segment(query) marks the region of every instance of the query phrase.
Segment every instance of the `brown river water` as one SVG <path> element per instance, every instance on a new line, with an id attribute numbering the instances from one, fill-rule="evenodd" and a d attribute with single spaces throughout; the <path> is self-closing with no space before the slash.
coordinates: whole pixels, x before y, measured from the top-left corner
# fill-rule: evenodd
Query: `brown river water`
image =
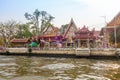
<path id="1" fill-rule="evenodd" d="M 78 58 L 62 58 L 44 57 L 36 57 L 18 56 L 0 56 L 0 80 L 120 80 L 120 60 L 118 59 L 96 59 Z"/>

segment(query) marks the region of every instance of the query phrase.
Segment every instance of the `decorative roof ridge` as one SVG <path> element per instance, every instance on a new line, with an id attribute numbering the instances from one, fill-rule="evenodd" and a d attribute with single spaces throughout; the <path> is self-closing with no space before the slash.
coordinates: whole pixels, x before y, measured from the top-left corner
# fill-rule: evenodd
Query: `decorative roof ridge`
<path id="1" fill-rule="evenodd" d="M 73 19 L 74 18 L 71 18 L 70 23 L 69 23 L 65 32 L 63 36 L 64 37 L 65 37 L 69 30 L 72 24 L 74 24 L 76 29 L 77 29 L 76 25 Z"/>
<path id="2" fill-rule="evenodd" d="M 81 32 L 82 30 L 91 31 L 88 29 L 89 28 L 84 25 L 80 30 Z"/>
<path id="3" fill-rule="evenodd" d="M 120 25 L 120 12 L 118 12 L 118 14 L 114 17 L 113 18 L 107 25 L 107 26 L 105 27 L 110 26 Z"/>
<path id="4" fill-rule="evenodd" d="M 42 33 L 44 34 L 49 28 L 49 27 L 53 27 L 52 28 L 54 32 L 54 28 L 57 28 L 55 26 L 51 25 L 47 27 L 46 26 L 45 31 L 44 29 Z"/>

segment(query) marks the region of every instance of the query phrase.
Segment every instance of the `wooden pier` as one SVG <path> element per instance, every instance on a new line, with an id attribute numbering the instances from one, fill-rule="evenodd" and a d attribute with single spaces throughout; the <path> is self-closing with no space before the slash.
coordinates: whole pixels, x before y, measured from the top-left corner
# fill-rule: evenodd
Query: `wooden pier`
<path id="1" fill-rule="evenodd" d="M 42 55 L 47 55 L 45 56 L 50 55 L 56 55 L 54 56 L 61 55 L 69 55 L 67 56 L 72 55 L 79 57 L 89 57 L 93 56 L 102 57 L 100 56 L 107 57 L 117 57 L 115 56 L 120 57 L 120 49 L 114 50 L 116 49 L 111 48 L 107 49 L 109 48 L 105 49 L 101 49 L 95 48 L 91 49 L 85 48 L 58 48 L 60 49 L 54 48 L 46 49 L 32 48 L 7 48 L 6 50 L 2 51 L 0 51 L 0 54 L 5 55 L 3 54 L 14 55 L 26 55 L 30 54 L 35 55 L 33 54 Z"/>

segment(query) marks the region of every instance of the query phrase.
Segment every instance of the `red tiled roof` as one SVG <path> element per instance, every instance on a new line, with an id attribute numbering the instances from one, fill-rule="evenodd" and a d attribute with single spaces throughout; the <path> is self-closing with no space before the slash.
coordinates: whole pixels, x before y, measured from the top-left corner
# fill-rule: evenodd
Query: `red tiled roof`
<path id="1" fill-rule="evenodd" d="M 78 29 L 80 30 L 74 33 L 76 34 L 74 38 L 75 39 L 89 39 L 87 38 L 91 39 L 95 39 L 94 33 L 95 31 L 94 30 L 90 31 L 86 26 L 84 26 L 80 29 Z M 98 33 L 97 31 L 96 33 Z"/>
<path id="2" fill-rule="evenodd" d="M 62 35 L 56 36 L 46 36 L 42 35 L 44 36 L 38 36 L 38 39 L 40 39 L 51 42 L 56 41 L 55 38 L 57 37 L 59 39 L 63 39 Z"/>
<path id="3" fill-rule="evenodd" d="M 95 39 L 95 36 L 75 36 L 74 39 L 89 39 L 87 38 L 91 39 Z"/>
<path id="4" fill-rule="evenodd" d="M 107 27 L 112 27 L 120 25 L 120 12 L 107 24 Z"/>
<path id="5" fill-rule="evenodd" d="M 90 32 L 86 26 L 84 25 L 83 27 L 76 32 L 74 33 L 83 33 Z"/>
<path id="6" fill-rule="evenodd" d="M 29 39 L 23 38 L 25 39 L 13 39 L 9 42 L 14 43 L 27 43 Z"/>
<path id="7" fill-rule="evenodd" d="M 82 29 L 80 29 L 80 32 L 88 32 L 89 31 L 87 27 L 84 25 Z"/>

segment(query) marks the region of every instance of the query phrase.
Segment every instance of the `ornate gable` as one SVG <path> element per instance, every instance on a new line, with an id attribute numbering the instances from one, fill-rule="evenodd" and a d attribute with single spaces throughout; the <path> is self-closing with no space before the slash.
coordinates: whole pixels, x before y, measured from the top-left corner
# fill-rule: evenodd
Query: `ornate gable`
<path id="1" fill-rule="evenodd" d="M 116 28 L 120 26 L 120 11 L 110 22 L 106 25 L 107 26 L 101 29 L 101 34 L 99 35 L 105 35 L 106 32 L 106 35 L 109 35 L 112 31 L 113 33 L 115 26 Z"/>
<path id="2" fill-rule="evenodd" d="M 64 38 L 67 38 L 75 36 L 75 32 L 77 31 L 77 28 L 73 20 L 72 18 L 68 26 L 67 25 L 67 29 L 66 29 L 64 34 Z"/>
<path id="3" fill-rule="evenodd" d="M 94 28 L 91 32 L 88 28 L 89 27 L 84 26 L 76 32 L 75 33 L 75 37 L 73 38 L 78 39 L 86 39 L 87 41 L 88 37 L 90 39 L 95 39 L 94 32 L 95 32 Z"/>
<path id="4" fill-rule="evenodd" d="M 85 32 L 85 33 L 90 31 L 88 29 L 84 24 L 83 28 L 80 29 L 80 32 Z"/>
<path id="5" fill-rule="evenodd" d="M 80 34 L 83 33 L 81 34 L 86 33 L 90 32 L 88 28 L 84 25 L 82 28 L 75 32 L 75 34 Z"/>
<path id="6" fill-rule="evenodd" d="M 120 12 L 107 24 L 107 27 L 109 27 L 113 28 L 115 26 L 119 26 L 120 24 Z"/>
<path id="7" fill-rule="evenodd" d="M 47 27 L 45 31 L 42 33 L 45 35 L 51 36 L 55 36 L 57 34 L 58 30 L 58 28 L 53 26 L 48 26 L 50 27 Z"/>

